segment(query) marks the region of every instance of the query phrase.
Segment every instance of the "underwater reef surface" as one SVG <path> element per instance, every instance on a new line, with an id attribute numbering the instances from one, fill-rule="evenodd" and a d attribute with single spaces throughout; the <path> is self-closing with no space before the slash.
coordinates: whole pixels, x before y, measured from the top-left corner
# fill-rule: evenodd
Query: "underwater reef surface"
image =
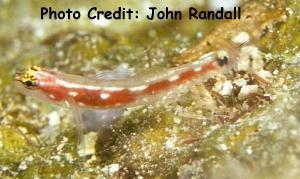
<path id="1" fill-rule="evenodd" d="M 299 165 L 300 141 L 300 50 L 300 3 L 296 0 L 282 0 L 244 1 L 242 7 L 242 19 L 238 21 L 190 21 L 184 19 L 180 21 L 113 21 L 107 25 L 103 26 L 84 18 L 78 21 L 60 21 L 40 20 L 39 8 L 43 6 L 57 8 L 73 8 L 85 11 L 87 7 L 96 6 L 111 9 L 118 7 L 123 1 L 103 2 L 85 1 L 81 3 L 28 1 L 5 0 L 0 2 L 0 97 L 0 177 L 12 178 L 88 177 L 111 178 L 157 177 L 166 178 L 295 178 L 300 175 Z M 39 101 L 18 92 L 13 83 L 13 76 L 18 70 L 34 64 L 74 74 L 94 74 L 101 70 L 113 70 L 123 63 L 138 72 L 154 73 L 158 71 L 193 61 L 195 57 L 221 48 L 244 31 L 252 38 L 246 46 L 238 47 L 241 58 L 237 65 L 237 70 L 212 77 L 203 83 L 197 84 L 189 91 L 184 91 L 176 100 L 166 102 L 162 101 L 149 105 L 143 105 L 128 109 L 110 130 L 98 134 L 91 132 L 84 135 L 84 145 L 79 145 L 77 133 L 70 110 Z M 172 0 L 169 6 L 184 11 L 190 6 L 206 9 L 208 5 L 201 1 L 197 3 Z M 132 1 L 127 6 L 143 10 L 145 3 L 138 1 Z M 244 56 L 242 51 L 249 49 L 253 52 L 250 56 Z M 148 1 L 159 7 L 166 6 L 155 1 Z"/>

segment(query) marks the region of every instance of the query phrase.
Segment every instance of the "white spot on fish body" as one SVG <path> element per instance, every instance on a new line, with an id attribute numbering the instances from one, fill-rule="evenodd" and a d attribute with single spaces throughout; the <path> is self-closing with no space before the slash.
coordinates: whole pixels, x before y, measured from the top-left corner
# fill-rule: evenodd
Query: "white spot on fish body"
<path id="1" fill-rule="evenodd" d="M 70 82 L 60 79 L 56 79 L 56 83 L 60 85 L 60 86 L 64 86 L 70 88 L 82 89 L 95 90 L 99 90 L 100 88 L 101 87 L 93 86 L 86 86 L 79 84 Z"/>
<path id="2" fill-rule="evenodd" d="M 202 70 L 202 67 L 198 67 L 193 70 L 196 72 L 198 72 Z"/>
<path id="3" fill-rule="evenodd" d="M 77 103 L 81 106 L 85 106 L 85 104 L 81 102 L 79 102 Z"/>
<path id="4" fill-rule="evenodd" d="M 198 65 L 202 63 L 200 62 L 202 61 L 198 60 L 191 63 L 194 65 Z"/>
<path id="5" fill-rule="evenodd" d="M 39 82 L 39 86 L 45 86 L 47 84 L 45 82 L 41 81 Z"/>
<path id="6" fill-rule="evenodd" d="M 108 99 L 110 96 L 110 94 L 106 93 L 101 93 L 100 96 L 101 99 Z"/>
<path id="7" fill-rule="evenodd" d="M 54 100 L 56 98 L 55 95 L 51 94 L 50 93 L 49 98 Z"/>
<path id="8" fill-rule="evenodd" d="M 101 87 L 102 90 L 111 91 L 120 91 L 124 90 L 124 88 L 120 87 Z"/>
<path id="9" fill-rule="evenodd" d="M 78 92 L 74 91 L 71 91 L 67 93 L 70 94 L 68 95 L 75 97 L 78 95 Z"/>
<path id="10" fill-rule="evenodd" d="M 171 82 L 175 81 L 179 79 L 179 76 L 177 75 L 175 76 L 173 76 L 169 78 L 170 83 Z"/>
<path id="11" fill-rule="evenodd" d="M 142 91 L 146 89 L 147 87 L 148 89 L 148 85 L 143 85 L 141 86 L 140 86 L 129 88 L 129 90 L 134 92 L 135 91 Z"/>

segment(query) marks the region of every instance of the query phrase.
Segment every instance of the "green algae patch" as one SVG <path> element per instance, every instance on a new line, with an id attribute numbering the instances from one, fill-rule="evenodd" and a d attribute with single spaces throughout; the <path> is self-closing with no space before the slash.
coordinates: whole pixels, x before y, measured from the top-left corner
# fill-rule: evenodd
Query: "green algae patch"
<path id="1" fill-rule="evenodd" d="M 261 43 L 266 47 L 272 50 L 273 53 L 278 53 L 283 55 L 284 54 L 289 53 L 291 57 L 295 53 L 299 52 L 300 39 L 299 34 L 300 30 L 299 17 L 300 13 L 299 12 L 300 6 L 299 1 L 293 0 L 289 0 L 288 3 L 286 10 L 287 10 L 287 17 L 288 19 L 286 23 L 280 24 L 280 26 L 277 32 L 275 33 L 268 33 L 263 39 L 262 37 Z M 289 57 L 285 56 L 285 59 Z"/>
<path id="2" fill-rule="evenodd" d="M 21 131 L 13 127 L 5 126 L 7 127 L 2 126 L 0 129 L 1 144 L 1 148 L 0 153 L 1 163 L 3 162 L 4 165 L 7 165 L 16 164 L 20 162 L 25 159 L 26 154 L 29 150 L 29 144 L 26 140 L 25 136 L 23 135 Z"/>

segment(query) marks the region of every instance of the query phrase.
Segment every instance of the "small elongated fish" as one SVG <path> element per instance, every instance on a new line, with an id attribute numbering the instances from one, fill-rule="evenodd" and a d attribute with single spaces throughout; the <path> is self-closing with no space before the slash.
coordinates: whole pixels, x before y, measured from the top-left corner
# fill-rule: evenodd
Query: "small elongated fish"
<path id="1" fill-rule="evenodd" d="M 100 72 L 97 76 L 89 78 L 87 77 L 67 74 L 42 67 L 34 66 L 30 67 L 25 73 L 18 73 L 16 76 L 16 84 L 20 91 L 27 95 L 56 104 L 65 103 L 65 102 L 84 108 L 97 109 L 104 109 L 117 107 L 121 106 L 128 107 L 136 106 L 138 104 L 150 102 L 158 96 L 169 90 L 171 90 L 179 85 L 183 84 L 187 81 L 195 79 L 204 81 L 215 74 L 220 73 L 232 66 L 233 62 L 237 57 L 227 50 L 221 50 L 217 52 L 212 52 L 200 57 L 197 61 L 178 67 L 165 70 L 159 74 L 147 75 L 144 77 L 141 75 L 128 74 L 130 73 L 126 71 L 122 71 Z M 120 77 L 123 73 L 125 77 Z"/>
<path id="2" fill-rule="evenodd" d="M 71 108 L 74 114 L 76 124 L 78 128 L 83 129 L 82 124 L 83 118 L 87 118 L 84 126 L 90 130 L 98 130 L 97 125 L 105 125 L 102 123 L 109 123 L 117 119 L 122 113 L 123 109 L 140 105 L 147 105 L 161 99 L 171 92 L 176 92 L 176 88 L 183 85 L 188 85 L 188 82 L 193 81 L 203 82 L 214 75 L 228 71 L 233 67 L 238 57 L 236 53 L 231 49 L 225 48 L 218 51 L 207 53 L 196 60 L 190 63 L 177 67 L 167 69 L 158 73 L 144 75 L 142 74 L 135 74 L 131 71 L 123 69 L 101 72 L 93 77 L 89 77 L 67 74 L 46 68 L 35 66 L 28 68 L 25 72 L 16 74 L 15 80 L 17 88 L 25 95 L 34 97 L 46 102 L 59 105 L 66 105 Z"/>

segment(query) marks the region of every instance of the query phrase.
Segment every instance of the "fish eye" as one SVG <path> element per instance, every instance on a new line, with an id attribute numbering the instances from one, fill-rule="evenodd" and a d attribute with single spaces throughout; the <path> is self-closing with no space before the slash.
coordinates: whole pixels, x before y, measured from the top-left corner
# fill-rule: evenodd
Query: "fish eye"
<path id="1" fill-rule="evenodd" d="M 26 86 L 32 88 L 30 87 L 34 86 L 33 82 L 30 80 L 25 81 L 24 83 Z"/>
<path id="2" fill-rule="evenodd" d="M 34 81 L 30 80 L 25 80 L 27 81 L 23 81 L 23 83 L 25 86 L 25 87 L 30 89 L 34 87 L 35 85 L 36 87 L 36 83 Z"/>
<path id="3" fill-rule="evenodd" d="M 221 67 L 227 64 L 229 59 L 228 54 L 226 51 L 222 50 L 218 52 L 217 57 L 218 55 L 218 60 L 217 61 L 218 63 Z"/>
<path id="4" fill-rule="evenodd" d="M 37 78 L 35 77 L 36 73 L 36 72 L 40 70 L 40 67 L 34 66 L 33 66 L 29 68 L 28 67 L 27 71 L 19 73 L 16 74 L 15 78 L 16 80 L 21 82 L 25 87 L 30 89 L 36 86 L 37 84 Z"/>

